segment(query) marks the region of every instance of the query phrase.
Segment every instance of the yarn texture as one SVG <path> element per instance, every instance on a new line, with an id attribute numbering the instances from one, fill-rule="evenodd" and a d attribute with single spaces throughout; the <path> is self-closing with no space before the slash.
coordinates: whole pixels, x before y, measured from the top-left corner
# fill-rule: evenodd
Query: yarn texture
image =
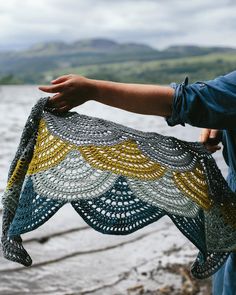
<path id="1" fill-rule="evenodd" d="M 178 229 L 200 250 L 191 268 L 191 272 L 194 277 L 202 279 L 210 276 L 220 268 L 230 253 L 236 249 L 236 196 L 229 188 L 210 153 L 199 142 L 188 142 L 151 132 L 143 132 L 109 121 L 72 112 L 61 114 L 51 111 L 45 107 L 48 98 L 42 98 L 34 106 L 24 128 L 18 149 L 10 167 L 7 186 L 2 199 L 3 209 L 2 249 L 5 258 L 28 266 L 32 265 L 32 259 L 22 245 L 21 234 L 34 230 L 52 217 L 65 203 L 70 203 L 82 218 L 94 229 L 105 234 L 122 235 L 129 234 L 145 226 L 158 220 L 165 215 L 169 216 Z"/>

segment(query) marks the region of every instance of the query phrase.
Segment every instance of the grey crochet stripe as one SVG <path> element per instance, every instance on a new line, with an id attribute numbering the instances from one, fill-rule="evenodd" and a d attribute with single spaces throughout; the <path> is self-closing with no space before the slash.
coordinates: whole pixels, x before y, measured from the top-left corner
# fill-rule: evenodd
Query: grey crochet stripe
<path id="1" fill-rule="evenodd" d="M 111 172 L 99 170 L 92 167 L 84 160 L 78 151 L 71 151 L 59 165 L 42 172 L 37 173 L 31 176 L 34 186 L 35 192 L 46 197 L 59 199 L 67 201 L 77 200 L 78 196 L 81 198 L 88 198 L 86 199 L 97 197 L 110 189 L 114 184 L 119 176 Z M 195 217 L 200 209 L 198 205 L 189 198 L 186 197 L 176 186 L 171 172 L 167 172 L 163 177 L 158 180 L 152 181 L 143 181 L 127 177 L 128 184 L 131 189 L 135 193 L 137 197 L 146 202 L 165 210 L 170 213 L 188 217 Z"/>
<path id="2" fill-rule="evenodd" d="M 220 211 L 218 206 L 214 206 L 210 211 L 205 213 L 205 226 L 208 248 L 208 250 L 211 251 L 217 249 L 217 248 L 222 250 L 220 251 L 232 251 L 232 247 L 234 244 L 234 249 L 236 249 L 235 240 L 236 242 L 236 231 L 232 231 L 232 227 L 224 222 L 222 218 L 221 219 L 222 214 Z"/>
<path id="3" fill-rule="evenodd" d="M 143 201 L 158 207 L 165 210 L 169 213 L 182 216 L 190 217 L 194 218 L 197 215 L 200 208 L 198 205 L 189 198 L 186 197 L 176 186 L 173 179 L 172 173 L 168 172 L 162 177 L 158 180 L 154 181 L 142 181 L 134 179 L 127 178 L 129 186 L 136 196 L 143 200 Z"/>
<path id="4" fill-rule="evenodd" d="M 108 171 L 97 170 L 93 168 L 87 163 L 84 160 L 78 151 L 71 151 L 59 165 L 42 172 L 40 172 L 30 176 L 33 180 L 35 192 L 49 198 L 55 198 L 70 201 L 78 199 L 78 195 L 82 198 L 90 198 L 97 197 L 105 192 L 113 186 L 119 176 Z"/>
<path id="5" fill-rule="evenodd" d="M 35 140 L 38 129 L 38 125 L 41 118 L 42 118 L 42 114 L 45 106 L 48 100 L 48 97 L 46 97 L 38 100 L 36 104 L 33 107 L 27 120 L 25 125 L 21 136 L 19 145 L 16 152 L 15 156 L 11 164 L 9 171 L 8 179 L 10 178 L 14 170 L 18 160 L 23 157 L 27 157 L 27 159 L 31 159 L 32 154 L 31 156 L 30 152 L 32 152 L 32 144 L 34 145 L 35 144 Z M 27 152 L 28 150 L 29 154 Z"/>
<path id="6" fill-rule="evenodd" d="M 216 164 L 213 158 L 211 157 L 211 158 L 206 160 L 204 158 L 200 160 L 202 166 L 207 176 L 207 179 L 209 194 L 213 196 L 214 196 L 215 203 L 216 202 L 221 205 L 227 202 L 235 202 L 236 200 L 236 194 L 230 190 L 230 189 L 226 181 L 222 176 L 221 172 L 216 165 Z"/>
<path id="7" fill-rule="evenodd" d="M 22 170 L 21 178 L 18 183 L 13 185 L 10 190 L 6 190 L 2 198 L 3 210 L 2 235 L 1 240 L 2 246 L 2 250 L 4 257 L 14 261 L 24 260 L 25 265 L 29 265 L 33 262 L 30 257 L 22 245 L 22 240 L 20 236 L 17 236 L 13 238 L 9 238 L 7 234 L 11 223 L 15 215 L 20 195 L 21 190 L 24 180 L 25 175 L 32 157 L 38 129 L 38 127 L 45 106 L 48 100 L 48 96 L 40 99 L 33 107 L 23 130 L 18 148 L 10 167 L 8 176 L 8 180 L 10 179 L 19 159 L 24 160 L 24 166 Z"/>
<path id="8" fill-rule="evenodd" d="M 198 143 L 198 142 L 185 145 L 185 141 L 180 141 L 175 138 L 163 136 L 159 134 L 150 132 L 143 132 L 117 124 L 97 118 L 90 117 L 72 112 L 63 116 L 58 116 L 49 112 L 45 112 L 43 116 L 51 133 L 63 140 L 78 146 L 91 145 L 103 146 L 104 145 L 109 146 L 131 139 L 135 140 L 142 153 L 151 159 L 172 170 L 185 171 L 193 169 L 200 157 L 203 158 L 211 158 L 210 154 L 207 153 L 202 144 Z"/>
<path id="9" fill-rule="evenodd" d="M 10 166 L 8 177 L 8 181 L 10 179 L 19 159 L 23 159 L 25 163 L 23 171 L 22 170 L 21 181 L 16 185 L 14 185 L 10 191 L 6 191 L 2 198 L 2 203 L 5 209 L 7 209 L 11 211 L 14 216 L 15 210 L 17 206 L 18 202 L 19 193 L 21 189 L 28 166 L 32 157 L 37 134 L 38 130 L 38 126 L 41 119 L 44 108 L 48 100 L 48 97 L 46 97 L 38 100 L 38 101 L 33 107 L 25 125 L 21 136 L 19 145 L 16 152 L 15 156 Z"/>

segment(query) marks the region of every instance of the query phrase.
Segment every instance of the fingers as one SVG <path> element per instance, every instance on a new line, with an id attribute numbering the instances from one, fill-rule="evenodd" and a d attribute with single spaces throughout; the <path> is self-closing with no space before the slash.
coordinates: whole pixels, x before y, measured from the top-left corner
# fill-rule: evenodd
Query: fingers
<path id="1" fill-rule="evenodd" d="M 55 95 L 51 97 L 50 97 L 47 103 L 47 107 L 51 108 L 55 108 L 57 109 L 65 106 L 69 104 L 68 103 L 63 94 L 59 93 Z"/>
<path id="2" fill-rule="evenodd" d="M 53 109 L 57 112 L 62 113 L 62 112 L 66 112 L 73 108 L 73 106 L 69 104 L 69 103 L 63 94 L 59 93 L 51 97 L 50 97 L 47 103 L 46 107 Z"/>
<path id="3" fill-rule="evenodd" d="M 39 86 L 38 88 L 42 91 L 50 93 L 55 93 L 63 91 L 63 90 L 65 86 L 65 84 L 64 83 L 60 83 L 60 84 L 45 86 Z"/>
<path id="4" fill-rule="evenodd" d="M 211 129 L 210 132 L 210 136 L 208 137 L 213 138 L 217 138 L 219 133 L 219 130 Z"/>
<path id="5" fill-rule="evenodd" d="M 204 143 L 208 141 L 210 135 L 211 129 L 202 129 L 200 135 L 199 141 L 202 143 Z"/>
<path id="6" fill-rule="evenodd" d="M 210 152 L 213 153 L 221 149 L 222 148 L 218 145 L 215 145 L 205 144 L 205 148 Z"/>
<path id="7" fill-rule="evenodd" d="M 221 148 L 218 144 L 220 141 L 220 132 L 219 130 L 211 129 L 202 129 L 201 131 L 200 138 L 200 142 L 204 144 L 207 150 L 212 153 L 216 152 L 216 151 L 221 149 Z"/>
<path id="8" fill-rule="evenodd" d="M 71 109 L 73 108 L 68 106 L 67 106 L 63 106 L 65 107 L 62 107 L 56 110 L 60 113 L 67 112 Z"/>
<path id="9" fill-rule="evenodd" d="M 202 129 L 201 132 L 199 141 L 203 143 L 210 142 L 215 142 L 216 144 L 217 140 L 219 143 L 219 138 L 220 130 L 212 129 Z"/>
<path id="10" fill-rule="evenodd" d="M 210 132 L 208 140 L 208 144 L 215 145 L 217 145 L 221 140 L 221 131 L 219 130 L 211 129 Z"/>
<path id="11" fill-rule="evenodd" d="M 52 84 L 56 84 L 61 83 L 67 81 L 70 77 L 71 79 L 71 75 L 65 75 L 61 76 L 51 81 Z"/>

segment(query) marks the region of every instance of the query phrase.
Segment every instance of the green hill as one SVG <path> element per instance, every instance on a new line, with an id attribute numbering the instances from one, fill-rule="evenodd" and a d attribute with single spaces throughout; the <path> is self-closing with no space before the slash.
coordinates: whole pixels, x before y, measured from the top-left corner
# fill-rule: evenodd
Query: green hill
<path id="1" fill-rule="evenodd" d="M 61 74 L 76 73 L 99 79 L 107 79 L 116 81 L 150 83 L 168 83 L 171 81 L 181 81 L 186 75 L 190 76 L 191 80 L 201 80 L 210 79 L 233 70 L 236 68 L 236 49 L 231 48 L 217 47 L 181 46 L 172 46 L 164 50 L 157 50 L 145 44 L 127 43 L 118 43 L 112 40 L 106 39 L 86 39 L 77 41 L 73 43 L 55 42 L 40 43 L 35 45 L 27 50 L 15 52 L 4 52 L 0 53 L 0 84 L 19 84 L 23 83 L 34 84 L 48 83 L 53 78 Z"/>

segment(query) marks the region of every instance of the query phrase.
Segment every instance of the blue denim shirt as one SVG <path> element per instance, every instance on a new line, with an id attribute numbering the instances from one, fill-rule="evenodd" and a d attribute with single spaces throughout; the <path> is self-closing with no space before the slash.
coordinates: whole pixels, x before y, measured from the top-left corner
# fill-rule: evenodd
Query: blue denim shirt
<path id="1" fill-rule="evenodd" d="M 229 168 L 228 182 L 232 190 L 236 191 L 236 70 L 226 75 L 220 76 L 213 80 L 198 82 L 192 84 L 188 84 L 188 78 L 186 78 L 184 82 L 180 84 L 171 84 L 175 91 L 172 109 L 172 113 L 170 117 L 166 118 L 167 122 L 170 126 L 187 123 L 194 126 L 199 127 L 217 129 L 221 129 L 223 132 L 223 139 L 222 141 L 224 146 L 223 153 L 226 162 Z"/>

